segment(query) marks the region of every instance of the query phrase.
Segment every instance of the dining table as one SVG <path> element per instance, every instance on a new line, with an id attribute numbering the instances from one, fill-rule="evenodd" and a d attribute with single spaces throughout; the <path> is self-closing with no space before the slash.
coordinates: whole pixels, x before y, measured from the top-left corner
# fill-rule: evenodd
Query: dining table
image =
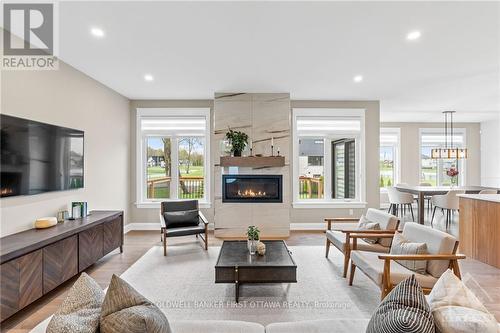
<path id="1" fill-rule="evenodd" d="M 480 186 L 453 186 L 455 187 L 447 186 L 416 186 L 403 184 L 399 184 L 394 187 L 402 192 L 410 193 L 418 196 L 418 221 L 420 224 L 424 224 L 424 211 L 425 197 L 436 195 L 440 195 L 448 193 L 451 190 L 465 190 L 465 194 L 477 194 L 483 190 L 497 190 L 497 193 L 500 193 L 500 190 L 495 188 Z"/>

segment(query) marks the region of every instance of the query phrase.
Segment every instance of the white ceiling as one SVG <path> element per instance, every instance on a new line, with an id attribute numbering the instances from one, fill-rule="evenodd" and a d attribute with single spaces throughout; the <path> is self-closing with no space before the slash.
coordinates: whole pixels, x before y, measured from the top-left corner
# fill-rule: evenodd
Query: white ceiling
<path id="1" fill-rule="evenodd" d="M 292 99 L 318 99 L 381 100 L 382 121 L 442 121 L 441 110 L 457 109 L 456 121 L 479 121 L 495 117 L 500 111 L 500 3 L 442 2 L 316 2 L 60 2 L 60 56 L 65 61 L 127 97 L 133 99 L 211 99 L 214 92 L 231 91 L 262 92 L 290 92 Z M 406 40 L 406 34 L 413 30 L 421 30 L 422 38 L 412 42 Z M 90 34 L 91 26 L 104 29 L 105 37 L 99 40 Z M 364 82 L 354 84 L 353 76 L 363 74 Z M 148 72 L 154 76 L 154 82 L 147 82 L 142 78 Z"/>

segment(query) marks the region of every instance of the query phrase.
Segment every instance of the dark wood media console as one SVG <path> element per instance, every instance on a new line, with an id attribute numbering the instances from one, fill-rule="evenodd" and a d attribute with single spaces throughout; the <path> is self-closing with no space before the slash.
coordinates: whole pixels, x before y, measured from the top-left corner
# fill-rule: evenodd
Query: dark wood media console
<path id="1" fill-rule="evenodd" d="M 123 249 L 123 211 L 92 211 L 90 216 L 81 219 L 69 220 L 47 229 L 32 229 L 4 237 L 0 239 L 0 320 L 1 322 L 87 268 L 105 255 L 117 248 Z"/>

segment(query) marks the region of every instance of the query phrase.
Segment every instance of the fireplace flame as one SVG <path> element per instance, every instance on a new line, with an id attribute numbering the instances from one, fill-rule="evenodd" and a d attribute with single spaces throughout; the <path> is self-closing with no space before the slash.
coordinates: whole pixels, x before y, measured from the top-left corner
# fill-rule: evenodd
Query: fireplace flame
<path id="1" fill-rule="evenodd" d="M 239 197 L 262 197 L 266 196 L 266 192 L 262 192 L 262 191 L 255 192 L 251 189 L 248 190 L 243 191 L 245 192 L 241 192 L 239 189 L 237 193 Z"/>
<path id="2" fill-rule="evenodd" d="M 0 195 L 8 195 L 13 194 L 14 190 L 13 192 L 13 189 L 9 188 L 2 188 L 0 192 Z"/>

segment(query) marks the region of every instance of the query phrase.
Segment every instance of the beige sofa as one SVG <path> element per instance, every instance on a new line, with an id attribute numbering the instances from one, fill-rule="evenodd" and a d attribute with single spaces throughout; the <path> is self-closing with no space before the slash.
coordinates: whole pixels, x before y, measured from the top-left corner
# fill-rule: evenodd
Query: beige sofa
<path id="1" fill-rule="evenodd" d="M 267 333 L 321 333 L 344 332 L 348 333 L 365 332 L 369 320 L 337 319 L 329 320 L 317 320 L 293 322 L 273 323 L 266 326 L 256 323 L 240 321 L 218 320 L 211 320 L 171 321 L 170 324 L 173 333 Z M 45 333 L 46 328 L 51 318 L 51 316 L 34 328 L 30 333 Z"/>

